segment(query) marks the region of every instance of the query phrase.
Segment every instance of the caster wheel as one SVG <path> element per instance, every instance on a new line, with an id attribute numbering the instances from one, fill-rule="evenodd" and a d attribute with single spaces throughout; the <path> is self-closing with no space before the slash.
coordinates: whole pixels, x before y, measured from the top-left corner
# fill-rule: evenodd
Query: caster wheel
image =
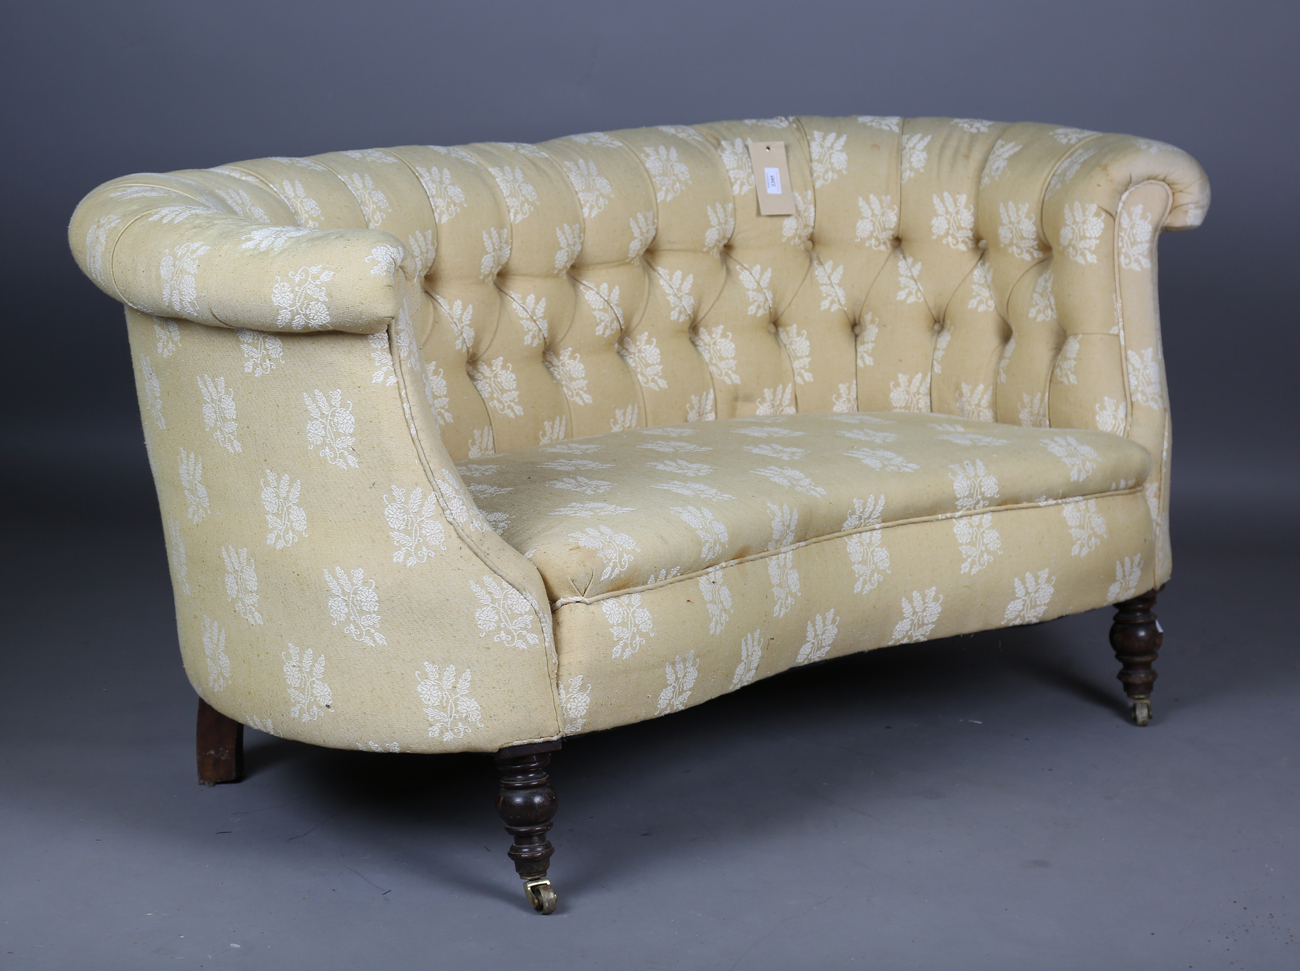
<path id="1" fill-rule="evenodd" d="M 1145 726 L 1149 723 L 1152 713 L 1149 699 L 1135 699 L 1132 704 L 1132 716 L 1134 721 L 1137 726 Z"/>
<path id="2" fill-rule="evenodd" d="M 542 915 L 552 914 L 556 910 L 557 904 L 557 896 L 549 879 L 543 878 L 527 881 L 524 886 L 525 894 L 532 908 Z"/>

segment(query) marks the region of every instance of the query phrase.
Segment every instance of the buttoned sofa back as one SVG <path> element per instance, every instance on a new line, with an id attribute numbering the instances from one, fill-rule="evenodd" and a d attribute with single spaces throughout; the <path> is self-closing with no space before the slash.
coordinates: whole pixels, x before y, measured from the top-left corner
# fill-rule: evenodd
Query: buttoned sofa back
<path id="1" fill-rule="evenodd" d="M 1153 507 L 1166 512 L 1168 431 L 1154 287 L 1154 239 L 1159 230 L 1199 225 L 1209 199 L 1205 175 L 1189 156 L 1163 143 L 1046 125 L 858 116 L 782 118 L 586 134 L 534 145 L 489 143 L 456 148 L 410 147 L 248 161 L 213 169 L 124 178 L 101 187 L 79 207 L 70 235 L 82 267 L 110 294 L 146 312 L 256 330 L 348 330 L 373 334 L 378 369 L 387 358 L 386 326 L 422 349 L 426 395 L 453 460 L 560 439 L 690 420 L 806 411 L 913 410 L 1039 426 L 1094 427 L 1135 437 L 1155 456 Z M 785 218 L 758 215 L 748 141 L 784 141 L 798 212 Z M 256 306 L 229 306 L 222 287 L 223 273 L 262 274 L 266 299 Z M 193 242 L 193 221 L 207 224 L 202 243 Z M 190 223 L 172 242 L 166 227 Z"/>

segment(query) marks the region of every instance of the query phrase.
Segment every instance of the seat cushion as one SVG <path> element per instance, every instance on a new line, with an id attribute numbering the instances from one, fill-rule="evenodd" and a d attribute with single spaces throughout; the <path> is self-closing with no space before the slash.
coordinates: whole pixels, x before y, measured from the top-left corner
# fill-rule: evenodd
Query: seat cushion
<path id="1" fill-rule="evenodd" d="M 535 563 L 555 604 L 587 600 L 693 573 L 727 562 L 900 523 L 939 518 L 970 518 L 962 543 L 963 573 L 977 573 L 996 551 L 997 532 L 981 528 L 981 512 L 1131 490 L 1145 481 L 1152 463 L 1148 451 L 1129 439 L 1099 431 L 1030 428 L 911 413 L 796 414 L 690 423 L 570 440 L 468 461 L 457 466 L 484 513 L 502 536 Z M 874 571 L 868 543 L 853 570 Z"/>

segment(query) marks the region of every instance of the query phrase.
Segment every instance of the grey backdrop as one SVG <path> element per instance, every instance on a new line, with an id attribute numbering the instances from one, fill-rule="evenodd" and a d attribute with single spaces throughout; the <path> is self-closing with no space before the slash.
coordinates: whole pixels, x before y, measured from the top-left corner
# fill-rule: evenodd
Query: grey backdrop
<path id="1" fill-rule="evenodd" d="M 1291 604 L 1298 575 L 1296 308 L 1300 3 L 1037 0 L 890 2 L 438 4 L 427 2 L 46 2 L 7 7 L 0 25 L 1 296 L 6 326 L 0 385 L 0 968 L 296 967 L 902 968 L 1291 967 L 1299 944 L 1300 673 Z M 483 757 L 373 756 L 305 747 L 250 732 L 248 780 L 207 791 L 193 785 L 193 694 L 178 665 L 167 563 L 143 450 L 121 309 L 82 277 L 68 253 L 64 227 L 79 197 L 100 182 L 126 173 L 395 144 L 541 139 L 586 130 L 774 115 L 778 113 L 944 115 L 1044 121 L 1158 138 L 1187 148 L 1209 171 L 1215 198 L 1205 227 L 1161 240 L 1162 311 L 1175 423 L 1174 581 L 1160 599 L 1167 635 L 1153 726 L 1126 726 L 1100 611 L 1043 625 L 863 655 L 782 676 L 665 720 L 569 741 L 557 761 L 560 915 L 544 920 L 525 913 L 491 808 L 492 772 Z"/>

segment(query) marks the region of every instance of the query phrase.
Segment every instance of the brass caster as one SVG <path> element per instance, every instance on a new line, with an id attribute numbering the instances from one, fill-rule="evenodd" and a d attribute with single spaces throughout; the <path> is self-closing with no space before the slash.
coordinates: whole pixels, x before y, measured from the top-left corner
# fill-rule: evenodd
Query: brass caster
<path id="1" fill-rule="evenodd" d="M 525 895 L 533 909 L 544 915 L 552 914 L 556 910 L 557 902 L 557 896 L 548 877 L 525 880 L 524 887 Z"/>
<path id="2" fill-rule="evenodd" d="M 1132 700 L 1131 712 L 1133 720 L 1137 726 L 1147 726 L 1152 716 L 1151 704 L 1149 698 L 1137 698 Z"/>

